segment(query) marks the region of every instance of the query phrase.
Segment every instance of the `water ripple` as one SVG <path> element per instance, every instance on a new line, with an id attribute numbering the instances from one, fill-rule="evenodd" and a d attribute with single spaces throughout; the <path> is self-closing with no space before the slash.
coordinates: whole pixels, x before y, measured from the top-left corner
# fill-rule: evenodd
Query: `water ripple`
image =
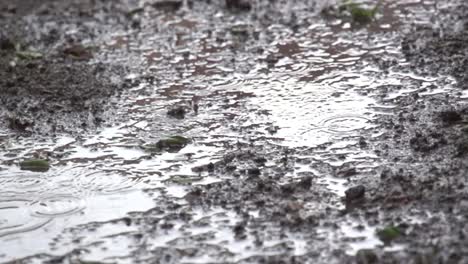
<path id="1" fill-rule="evenodd" d="M 325 131 L 333 133 L 346 133 L 351 132 L 369 127 L 370 123 L 370 120 L 362 116 L 358 115 L 339 115 L 331 117 L 325 119 L 321 122 L 321 126 Z"/>
<path id="2" fill-rule="evenodd" d="M 24 232 L 28 232 L 39 228 L 45 225 L 52 220 L 49 218 L 40 218 L 34 217 L 31 213 L 30 200 L 14 199 L 6 200 L 0 201 L 0 237 Z"/>
<path id="3" fill-rule="evenodd" d="M 43 197 L 38 200 L 33 202 L 30 205 L 29 204 L 32 216 L 39 217 L 53 218 L 54 217 L 70 215 L 84 210 L 86 206 L 85 201 L 81 198 L 72 195 L 64 194 L 59 195 L 52 195 L 47 197 Z"/>
<path id="4" fill-rule="evenodd" d="M 96 171 L 89 173 L 83 174 L 78 176 L 73 179 L 74 185 L 82 189 L 104 194 L 106 194 L 129 191 L 136 188 L 138 184 L 143 180 L 139 177 L 134 177 L 131 175 L 122 171 Z"/>

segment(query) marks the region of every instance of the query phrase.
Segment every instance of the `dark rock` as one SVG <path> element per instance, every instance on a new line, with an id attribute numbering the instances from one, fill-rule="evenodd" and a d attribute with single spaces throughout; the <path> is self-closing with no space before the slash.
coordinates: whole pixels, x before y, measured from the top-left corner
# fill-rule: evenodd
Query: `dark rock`
<path id="1" fill-rule="evenodd" d="M 259 158 L 255 158 L 254 161 L 255 163 L 263 165 L 264 164 L 267 162 L 266 158 L 262 157 L 257 157 Z"/>
<path id="2" fill-rule="evenodd" d="M 0 50 L 8 50 L 6 51 L 14 50 L 15 48 L 15 44 L 8 38 L 0 38 Z"/>
<path id="3" fill-rule="evenodd" d="M 270 126 L 266 128 L 266 131 L 271 134 L 273 134 L 277 133 L 277 132 L 279 128 L 276 126 Z"/>
<path id="4" fill-rule="evenodd" d="M 341 177 L 346 178 L 353 176 L 357 174 L 357 171 L 355 167 L 347 167 L 340 169 L 337 173 L 337 175 Z"/>
<path id="5" fill-rule="evenodd" d="M 365 187 L 362 185 L 357 185 L 359 186 L 352 187 L 345 191 L 346 201 L 348 202 L 352 202 L 352 201 L 364 198 L 365 194 Z"/>
<path id="6" fill-rule="evenodd" d="M 77 45 L 73 45 L 64 49 L 63 52 L 66 55 L 78 60 L 88 60 L 93 58 L 93 55 L 90 49 L 78 44 Z"/>
<path id="7" fill-rule="evenodd" d="M 176 152 L 180 150 L 186 146 L 191 140 L 188 138 L 181 136 L 172 136 L 164 139 L 160 139 L 156 144 L 149 144 L 141 147 L 147 151 L 152 152 L 159 152 L 163 151 Z"/>
<path id="8" fill-rule="evenodd" d="M 281 185 L 281 190 L 282 194 L 286 196 L 289 195 L 293 194 L 295 190 L 294 185 L 290 184 L 286 184 L 282 186 Z"/>
<path id="9" fill-rule="evenodd" d="M 152 4 L 153 7 L 159 10 L 162 10 L 166 12 L 174 12 L 178 10 L 182 7 L 183 3 L 181 0 L 168 0 L 164 1 L 158 1 Z"/>
<path id="10" fill-rule="evenodd" d="M 365 139 L 366 138 L 360 137 L 359 142 L 359 146 L 362 148 L 366 148 L 368 144 L 367 143 Z"/>
<path id="11" fill-rule="evenodd" d="M 356 263 L 359 264 L 371 264 L 378 263 L 379 258 L 378 257 L 374 250 L 370 249 L 360 249 L 356 254 Z"/>
<path id="12" fill-rule="evenodd" d="M 167 115 L 174 118 L 181 119 L 185 118 L 186 111 L 184 107 L 180 106 L 179 107 L 173 108 L 169 110 L 168 109 Z"/>
<path id="13" fill-rule="evenodd" d="M 226 3 L 226 7 L 229 9 L 237 11 L 250 11 L 252 8 L 252 6 L 250 2 L 245 0 L 226 0 L 225 3 Z"/>
<path id="14" fill-rule="evenodd" d="M 460 143 L 459 143 L 457 147 L 457 156 L 463 156 L 467 154 L 468 152 L 468 142 L 464 141 Z"/>
<path id="15" fill-rule="evenodd" d="M 450 110 L 452 111 L 444 111 L 439 114 L 439 116 L 442 121 L 443 122 L 449 125 L 462 121 L 462 117 L 461 117 L 460 113 Z"/>
<path id="16" fill-rule="evenodd" d="M 300 187 L 307 190 L 311 188 L 312 184 L 312 178 L 310 177 L 306 177 L 304 178 L 303 178 L 296 184 Z"/>
<path id="17" fill-rule="evenodd" d="M 247 174 L 250 176 L 259 176 L 261 174 L 261 170 L 258 168 L 250 168 L 247 170 Z"/>
<path id="18" fill-rule="evenodd" d="M 127 226 L 130 226 L 132 223 L 132 219 L 128 217 L 125 217 L 122 219 Z"/>
<path id="19" fill-rule="evenodd" d="M 304 178 L 303 178 L 297 182 L 290 183 L 282 185 L 281 187 L 281 191 L 283 195 L 290 195 L 296 192 L 303 191 L 308 191 L 312 185 L 312 178 L 310 177 L 306 177 Z"/>
<path id="20" fill-rule="evenodd" d="M 202 190 L 197 188 L 198 189 L 193 189 L 193 190 L 186 194 L 184 198 L 189 202 L 191 203 L 195 202 L 195 201 L 200 199 L 203 193 Z"/>
<path id="21" fill-rule="evenodd" d="M 207 166 L 207 170 L 210 172 L 213 172 L 215 167 L 213 163 L 210 162 Z"/>
<path id="22" fill-rule="evenodd" d="M 245 230 L 245 225 L 244 223 L 240 223 L 233 227 L 233 231 L 235 235 L 235 238 L 240 240 L 241 239 L 245 239 L 247 237 L 245 233 L 246 229 Z"/>
<path id="23" fill-rule="evenodd" d="M 380 177 L 382 179 L 386 179 L 391 178 L 394 174 L 392 170 L 388 168 L 384 168 L 386 169 L 382 170 Z"/>
<path id="24" fill-rule="evenodd" d="M 174 224 L 167 222 L 162 223 L 160 226 L 162 229 L 167 229 L 165 230 L 172 229 L 174 226 Z"/>

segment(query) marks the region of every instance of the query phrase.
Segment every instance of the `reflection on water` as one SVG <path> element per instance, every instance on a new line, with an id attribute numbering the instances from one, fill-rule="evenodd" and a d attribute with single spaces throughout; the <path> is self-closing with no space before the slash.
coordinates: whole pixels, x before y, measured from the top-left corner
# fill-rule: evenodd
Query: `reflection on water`
<path id="1" fill-rule="evenodd" d="M 379 163 L 374 153 L 360 146 L 360 137 L 372 137 L 379 132 L 373 121 L 381 115 L 391 114 L 391 100 L 407 94 L 422 91 L 421 95 L 446 91 L 431 90 L 431 85 L 442 78 L 425 78 L 406 72 L 385 72 L 372 62 L 372 58 L 388 59 L 404 65 L 405 61 L 399 50 L 398 31 L 408 17 L 426 24 L 430 3 L 403 1 L 386 1 L 378 21 L 366 28 L 353 28 L 349 22 L 336 18 L 327 19 L 310 13 L 310 5 L 276 3 L 278 7 L 273 17 L 262 13 L 262 2 L 255 6 L 257 18 L 242 18 L 219 10 L 195 8 L 177 17 L 145 8 L 141 13 L 140 30 L 119 28 L 109 31 L 106 25 L 96 25 L 105 44 L 98 60 L 125 64 L 134 72 L 125 79 L 132 86 L 121 95 L 121 100 L 112 103 L 120 107 L 114 118 L 119 122 L 87 135 L 61 136 L 54 138 L 19 137 L 0 130 L 0 156 L 3 161 L 0 172 L 0 247 L 8 252 L 0 256 L 0 262 L 38 253 L 64 254 L 76 246 L 68 240 L 82 241 L 78 245 L 90 245 L 98 240 L 100 247 L 89 247 L 85 259 L 89 261 L 125 257 L 136 242 L 115 233 L 136 231 L 130 227 L 119 225 L 111 227 L 105 225 L 76 237 L 62 234 L 62 230 L 88 223 L 120 218 L 133 211 L 144 211 L 158 206 L 153 199 L 160 197 L 175 200 L 186 195 L 191 186 L 223 181 L 226 176 L 194 171 L 193 168 L 216 162 L 241 142 L 263 137 L 270 144 L 302 149 L 293 155 L 296 160 L 295 170 L 282 178 L 285 184 L 305 173 L 311 173 L 334 198 L 328 205 L 319 201 L 309 202 L 306 207 L 312 213 L 328 207 L 343 209 L 342 198 L 352 175 L 342 168 L 351 163 L 356 171 L 366 173 Z M 307 252 L 309 239 L 298 234 L 276 234 L 275 227 L 265 227 L 274 237 L 262 246 L 254 245 L 255 237 L 237 240 L 231 230 L 240 219 L 236 213 L 225 209 L 191 212 L 196 222 L 208 219 L 209 224 L 196 228 L 176 223 L 173 229 L 147 241 L 153 247 L 186 246 L 197 242 L 197 235 L 204 234 L 212 239 L 201 245 L 208 251 L 226 251 L 222 260 L 236 261 L 256 254 L 278 253 L 279 243 L 295 250 L 293 254 L 301 255 Z M 332 240 L 351 249 L 348 253 L 353 255 L 359 248 L 380 246 L 372 228 L 367 226 L 356 231 L 346 222 L 339 231 L 324 229 L 325 233 L 363 238 L 344 242 Z M 147 151 L 141 147 L 172 135 L 185 135 L 193 141 L 177 153 Z M 49 158 L 52 168 L 46 173 L 21 172 L 16 164 L 23 159 L 37 156 Z M 177 106 L 187 109 L 184 120 L 167 117 L 167 108 Z M 209 254 L 199 254 L 183 261 L 204 263 L 220 259 Z M 304 26 L 294 29 L 284 20 L 292 19 L 291 9 Z M 56 246 L 56 240 L 66 241 Z M 75 26 L 65 25 L 64 30 Z M 251 217 L 259 218 L 258 212 Z"/>

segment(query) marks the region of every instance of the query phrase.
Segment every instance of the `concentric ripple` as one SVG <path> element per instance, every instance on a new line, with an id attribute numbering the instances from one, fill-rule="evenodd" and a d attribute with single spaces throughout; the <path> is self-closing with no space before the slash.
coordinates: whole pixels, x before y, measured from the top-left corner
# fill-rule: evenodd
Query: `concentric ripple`
<path id="1" fill-rule="evenodd" d="M 82 189 L 99 193 L 108 194 L 128 191 L 132 190 L 141 182 L 141 178 L 135 178 L 120 171 L 96 171 L 86 174 L 80 175 L 74 178 L 74 184 Z"/>
<path id="2" fill-rule="evenodd" d="M 6 190 L 19 189 L 31 189 L 36 188 L 45 184 L 45 180 L 43 177 L 39 177 L 30 175 L 28 176 L 4 177 L 0 177 L 0 184 L 1 188 Z"/>
<path id="3" fill-rule="evenodd" d="M 31 201 L 18 199 L 13 200 L 8 200 L 0 201 L 0 237 L 24 232 L 28 232 L 40 228 L 52 220 L 49 218 L 40 218 L 34 217 L 31 213 L 29 205 Z"/>
<path id="4" fill-rule="evenodd" d="M 18 196 L 27 197 L 31 194 L 35 194 L 41 192 L 45 190 L 47 182 L 44 175 L 38 173 L 30 172 L 25 172 L 7 171 L 4 173 L 0 174 L 0 186 L 1 196 L 4 197 Z"/>
<path id="5" fill-rule="evenodd" d="M 369 127 L 370 120 L 364 117 L 357 115 L 340 115 L 336 116 L 330 117 L 321 122 L 322 129 L 328 132 L 335 133 L 347 133 L 362 129 Z"/>
<path id="6" fill-rule="evenodd" d="M 32 216 L 40 217 L 44 217 L 51 218 L 61 216 L 70 215 L 78 212 L 83 210 L 86 206 L 84 200 L 78 197 L 71 195 L 53 195 L 48 197 L 44 197 L 30 204 L 30 208 Z"/>

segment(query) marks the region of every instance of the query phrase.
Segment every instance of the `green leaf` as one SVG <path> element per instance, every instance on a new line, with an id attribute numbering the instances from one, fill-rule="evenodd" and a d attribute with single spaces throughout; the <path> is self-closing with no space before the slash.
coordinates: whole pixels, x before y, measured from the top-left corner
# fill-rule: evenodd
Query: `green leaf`
<path id="1" fill-rule="evenodd" d="M 17 51 L 16 54 L 17 57 L 24 60 L 29 60 L 38 59 L 43 57 L 43 54 L 39 53 L 40 52 L 30 51 Z"/>
<path id="2" fill-rule="evenodd" d="M 150 144 L 143 146 L 144 149 L 151 152 L 159 152 L 165 150 L 170 151 L 168 152 L 178 151 L 186 146 L 190 141 L 190 139 L 182 136 L 172 136 L 167 138 L 159 140 L 156 144 Z"/>
<path id="3" fill-rule="evenodd" d="M 371 9 L 361 8 L 360 4 L 349 1 L 344 4 L 344 5 L 348 11 L 349 11 L 354 22 L 361 24 L 365 24 L 371 22 L 374 18 L 377 11 L 378 6 L 382 3 L 381 2 L 380 0 L 375 7 Z"/>
<path id="4" fill-rule="evenodd" d="M 47 160 L 35 159 L 30 159 L 32 160 L 27 160 L 20 162 L 20 169 L 23 170 L 27 170 L 37 172 L 45 172 L 49 170 L 50 166 L 49 167 L 49 163 Z"/>
<path id="5" fill-rule="evenodd" d="M 376 234 L 380 240 L 386 243 L 390 242 L 395 239 L 402 235 L 402 233 L 398 228 L 393 226 L 389 226 L 389 227 L 384 228 L 376 231 Z"/>

